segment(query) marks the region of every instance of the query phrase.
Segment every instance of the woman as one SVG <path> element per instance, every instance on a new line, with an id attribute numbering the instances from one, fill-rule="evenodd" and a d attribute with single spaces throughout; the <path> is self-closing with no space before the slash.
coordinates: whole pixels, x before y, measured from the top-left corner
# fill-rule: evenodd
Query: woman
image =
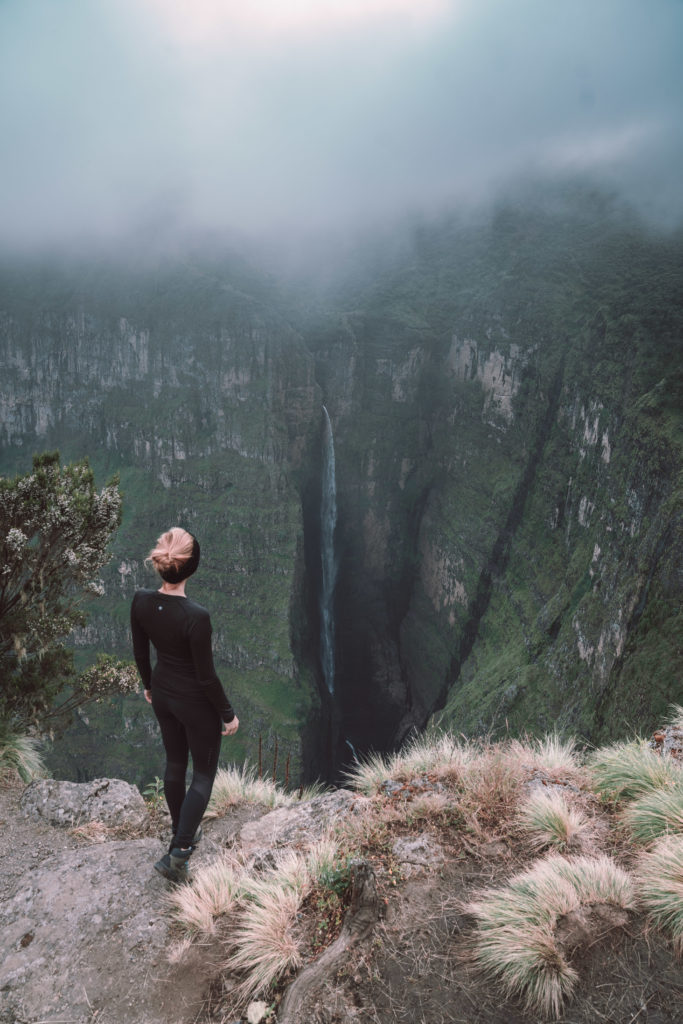
<path id="1" fill-rule="evenodd" d="M 161 535 L 148 558 L 161 577 L 162 584 L 159 589 L 136 590 L 131 607 L 131 621 L 134 655 L 145 689 L 144 696 L 152 706 L 159 723 L 167 759 L 164 777 L 164 792 L 172 820 L 173 837 L 168 852 L 153 866 L 166 878 L 177 883 L 187 878 L 187 863 L 201 835 L 200 823 L 209 800 L 218 765 L 221 737 L 235 734 L 240 724 L 214 669 L 211 645 L 212 628 L 208 611 L 185 596 L 185 582 L 199 566 L 200 546 L 195 537 L 183 528 L 175 527 Z M 192 755 L 193 775 L 189 790 L 185 788 L 188 753 Z M 150 641 L 156 652 L 157 660 L 153 670 L 150 659 Z"/>

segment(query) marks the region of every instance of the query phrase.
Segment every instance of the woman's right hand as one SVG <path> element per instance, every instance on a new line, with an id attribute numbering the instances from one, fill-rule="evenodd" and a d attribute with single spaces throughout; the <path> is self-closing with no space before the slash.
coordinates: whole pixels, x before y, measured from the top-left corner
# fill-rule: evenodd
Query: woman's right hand
<path id="1" fill-rule="evenodd" d="M 237 731 L 239 727 L 239 720 L 236 715 L 231 721 L 227 723 L 223 723 L 222 734 L 224 736 L 229 736 L 234 735 Z"/>

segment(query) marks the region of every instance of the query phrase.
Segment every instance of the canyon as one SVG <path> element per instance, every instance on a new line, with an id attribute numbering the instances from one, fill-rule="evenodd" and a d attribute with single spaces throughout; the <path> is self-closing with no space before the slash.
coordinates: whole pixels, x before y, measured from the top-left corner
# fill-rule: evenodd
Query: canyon
<path id="1" fill-rule="evenodd" d="M 213 245 L 167 256 L 3 258 L 0 272 L 0 473 L 27 473 L 33 452 L 59 448 L 65 461 L 89 456 L 99 484 L 119 473 L 125 514 L 103 574 L 104 597 L 88 605 L 88 624 L 72 638 L 83 665 L 102 649 L 129 658 L 128 611 L 134 588 L 153 582 L 143 560 L 161 528 L 186 524 L 202 541 L 202 564 L 191 594 L 212 611 L 216 666 L 244 726 L 223 756 L 264 762 L 264 770 L 296 783 L 318 777 L 335 780 L 354 753 L 394 749 L 409 735 L 436 723 L 468 735 L 563 731 L 600 744 L 654 726 L 682 696 L 681 463 L 683 248 L 681 233 L 656 234 L 604 195 L 582 192 L 532 206 L 502 204 L 476 225 L 451 217 L 405 227 L 399 245 L 359 247 L 354 259 L 324 282 L 265 273 L 259 263 Z M 53 745 L 55 771 L 79 780 L 106 775 L 148 782 L 161 761 L 145 702 L 123 697 L 105 708 L 88 707 Z M 324 525 L 321 512 L 326 455 L 333 435 L 336 510 L 333 534 L 332 679 L 321 652 Z"/>

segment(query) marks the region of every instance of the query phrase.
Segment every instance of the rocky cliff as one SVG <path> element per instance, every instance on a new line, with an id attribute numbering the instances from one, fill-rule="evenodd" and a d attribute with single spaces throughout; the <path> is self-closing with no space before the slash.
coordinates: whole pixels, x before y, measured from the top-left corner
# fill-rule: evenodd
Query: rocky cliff
<path id="1" fill-rule="evenodd" d="M 217 662 L 249 732 L 235 753 L 253 753 L 259 733 L 273 746 L 275 733 L 306 774 L 329 773 L 348 749 L 390 748 L 436 713 L 464 731 L 566 728 L 601 741 L 654 721 L 680 693 L 681 517 L 681 364 L 683 244 L 678 236 L 656 237 L 600 196 L 578 195 L 560 205 L 502 209 L 477 228 L 449 220 L 412 230 L 403 245 L 364 269 L 362 253 L 353 274 L 316 295 L 278 290 L 272 281 L 231 258 L 197 258 L 123 272 L 120 267 L 6 269 L 2 294 L 2 468 L 22 468 L 32 450 L 58 446 L 66 456 L 89 454 L 99 473 L 120 470 L 127 512 L 105 581 L 107 592 L 77 644 L 125 649 L 127 605 L 134 588 L 148 580 L 141 561 L 159 526 L 180 520 L 201 534 L 206 558 L 195 592 L 214 612 Z M 321 402 L 333 421 L 337 474 L 336 695 L 323 692 L 317 646 L 318 624 Z"/>
<path id="2" fill-rule="evenodd" d="M 259 735 L 270 750 L 278 733 L 282 765 L 290 754 L 292 778 L 301 770 L 300 728 L 316 695 L 298 651 L 297 609 L 302 603 L 303 526 L 296 477 L 316 426 L 319 398 L 310 355 L 279 311 L 274 289 L 261 277 L 240 279 L 243 268 L 197 262 L 125 269 L 120 265 L 13 268 L 4 275 L 0 342 L 3 469 L 21 469 L 33 450 L 59 447 L 64 458 L 88 456 L 100 476 L 120 471 L 126 516 L 104 576 L 106 599 L 92 607 L 88 626 L 74 637 L 78 650 L 108 649 L 129 657 L 128 610 L 134 589 L 154 582 L 142 562 L 160 530 L 179 522 L 201 535 L 203 558 L 193 595 L 213 610 L 215 656 L 227 691 L 246 726 L 230 749 L 236 759 L 255 752 Z M 108 717 L 105 742 L 89 749 L 96 710 L 77 722 L 69 737 L 70 746 L 79 746 L 85 775 L 103 771 L 147 780 L 159 756 L 145 757 L 147 716 L 139 704 L 129 700 Z"/>

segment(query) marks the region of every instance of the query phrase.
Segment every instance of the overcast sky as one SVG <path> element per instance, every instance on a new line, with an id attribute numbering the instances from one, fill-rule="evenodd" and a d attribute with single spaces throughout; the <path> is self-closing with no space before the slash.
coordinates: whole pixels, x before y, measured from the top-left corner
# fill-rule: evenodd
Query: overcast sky
<path id="1" fill-rule="evenodd" d="M 683 218 L 683 2 L 679 0 L 0 0 L 0 235 L 11 245 L 120 235 L 147 227 L 237 229 L 245 233 L 367 223 L 442 205 L 472 206 L 511 180 L 578 172 L 591 173 L 619 188 L 659 220 Z"/>

